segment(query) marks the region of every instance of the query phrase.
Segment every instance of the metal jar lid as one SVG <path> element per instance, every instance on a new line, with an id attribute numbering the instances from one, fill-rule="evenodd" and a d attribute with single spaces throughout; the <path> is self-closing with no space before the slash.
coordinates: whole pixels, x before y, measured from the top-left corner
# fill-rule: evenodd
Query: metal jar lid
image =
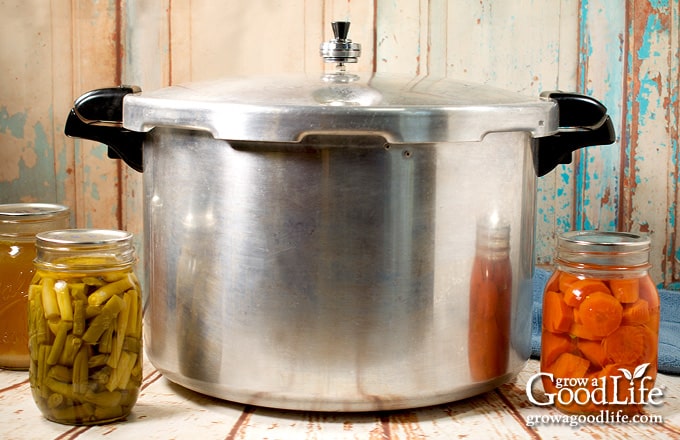
<path id="1" fill-rule="evenodd" d="M 127 231 L 99 229 L 64 229 L 37 233 L 36 238 L 36 265 L 52 269 L 75 270 L 99 270 L 103 268 L 112 268 L 129 265 L 135 262 L 136 256 L 133 241 L 133 234 Z"/>
<path id="2" fill-rule="evenodd" d="M 324 73 L 291 75 L 240 77 L 178 85 L 150 92 L 131 93 L 124 98 L 122 119 L 124 128 L 137 132 L 146 132 L 156 127 L 182 128 L 208 131 L 217 139 L 252 141 L 296 142 L 311 134 L 367 134 L 383 136 L 388 142 L 416 143 L 478 141 L 490 132 L 525 131 L 536 137 L 548 136 L 558 131 L 558 108 L 554 100 L 525 96 L 488 86 L 426 76 L 401 76 L 384 73 L 353 73 L 347 70 L 346 63 L 353 63 L 360 54 L 360 45 L 347 39 L 348 23 L 341 25 L 334 23 L 335 39 L 321 45 L 320 53 L 328 63 L 336 63 L 335 69 Z"/>
<path id="3" fill-rule="evenodd" d="M 53 228 L 58 229 L 68 226 L 70 211 L 68 207 L 63 205 L 43 203 L 12 203 L 12 204 L 0 204 L 0 236 L 11 237 L 33 237 L 36 233 Z"/>
<path id="4" fill-rule="evenodd" d="M 557 261 L 572 264 L 588 266 L 605 266 L 610 268 L 645 267 L 649 266 L 649 254 L 651 241 L 648 236 L 627 232 L 591 231 L 570 231 L 559 236 L 557 246 Z"/>

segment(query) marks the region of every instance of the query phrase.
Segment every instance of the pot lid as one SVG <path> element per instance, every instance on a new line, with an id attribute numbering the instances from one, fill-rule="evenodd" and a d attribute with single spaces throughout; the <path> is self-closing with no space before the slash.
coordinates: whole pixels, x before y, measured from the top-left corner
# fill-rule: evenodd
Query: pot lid
<path id="1" fill-rule="evenodd" d="M 548 136 L 558 131 L 558 108 L 554 100 L 537 97 L 529 97 L 487 86 L 428 76 L 401 76 L 384 73 L 351 73 L 345 64 L 355 62 L 360 53 L 360 46 L 347 38 L 349 23 L 336 21 L 333 25 L 336 38 L 321 45 L 320 52 L 326 62 L 336 64 L 327 72 L 318 74 L 239 77 L 178 85 L 154 91 L 128 94 L 123 101 L 123 126 L 129 130 L 145 132 L 157 127 L 170 127 L 205 130 L 218 139 L 253 141 L 295 142 L 311 134 L 362 134 L 381 135 L 389 142 L 418 143 L 466 141 L 479 141 L 489 132 L 526 131 L 534 137 Z"/>

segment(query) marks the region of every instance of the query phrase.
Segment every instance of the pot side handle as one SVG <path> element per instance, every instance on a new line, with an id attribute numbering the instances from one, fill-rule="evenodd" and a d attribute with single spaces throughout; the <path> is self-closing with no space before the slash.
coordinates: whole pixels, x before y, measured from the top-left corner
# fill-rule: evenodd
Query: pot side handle
<path id="1" fill-rule="evenodd" d="M 108 146 L 108 157 L 114 159 L 122 159 L 125 163 L 138 172 L 143 172 L 143 149 L 144 133 L 132 131 L 123 128 L 122 121 L 123 99 L 127 94 L 142 92 L 138 86 L 120 86 L 93 90 L 84 94 L 77 99 L 67 118 L 65 126 L 65 134 L 70 137 L 76 137 L 100 142 Z"/>
<path id="2" fill-rule="evenodd" d="M 594 98 L 579 94 L 551 91 L 553 92 L 542 92 L 541 97 L 552 99 L 558 104 L 559 116 L 559 128 L 557 133 L 546 137 L 538 138 L 533 147 L 533 155 L 535 170 L 538 178 L 553 170 L 558 164 L 568 164 L 572 162 L 572 153 L 578 149 L 589 146 L 602 145 L 609 145 L 615 142 L 616 136 L 611 118 L 607 114 L 607 108 Z"/>

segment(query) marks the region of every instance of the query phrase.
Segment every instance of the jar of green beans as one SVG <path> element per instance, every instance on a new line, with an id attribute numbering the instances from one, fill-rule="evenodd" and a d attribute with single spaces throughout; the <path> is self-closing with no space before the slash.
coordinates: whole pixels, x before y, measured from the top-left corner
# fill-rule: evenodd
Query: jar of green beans
<path id="1" fill-rule="evenodd" d="M 125 231 L 84 229 L 68 229 L 36 234 L 36 272 L 29 288 L 29 349 L 30 357 L 29 376 L 32 393 L 37 406 L 47 419 L 64 424 L 81 425 L 101 424 L 125 418 L 131 411 L 138 397 L 142 378 L 142 291 L 134 270 L 136 258 L 132 241 L 133 235 Z"/>

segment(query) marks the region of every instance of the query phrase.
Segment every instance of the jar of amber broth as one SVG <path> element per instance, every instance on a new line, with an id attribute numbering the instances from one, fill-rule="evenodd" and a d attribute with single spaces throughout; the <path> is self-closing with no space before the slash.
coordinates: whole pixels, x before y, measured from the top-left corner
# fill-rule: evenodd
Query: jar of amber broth
<path id="1" fill-rule="evenodd" d="M 21 370 L 29 367 L 27 320 L 27 305 L 28 289 L 34 274 L 33 261 L 35 257 L 35 233 L 69 227 L 70 218 L 69 208 L 61 205 L 36 203 L 0 204 L 0 368 Z"/>
<path id="2" fill-rule="evenodd" d="M 105 230 L 74 229 L 39 233 L 36 238 L 36 275 L 29 289 L 29 343 L 31 359 L 29 374 L 31 388 L 35 402 L 46 418 L 59 423 L 84 425 L 110 422 L 126 417 L 136 402 L 142 379 L 142 308 L 140 285 L 133 269 L 136 259 L 132 241 L 133 235 L 125 231 Z"/>
<path id="3" fill-rule="evenodd" d="M 556 270 L 546 285 L 542 308 L 541 371 L 553 376 L 543 375 L 542 380 L 546 394 L 554 399 L 555 406 L 562 411 L 575 414 L 599 414 L 601 410 L 620 410 L 626 414 L 639 414 L 646 402 L 657 375 L 658 336 L 660 313 L 658 292 L 648 273 L 650 241 L 647 237 L 632 233 L 587 231 L 575 231 L 559 236 L 556 259 Z"/>

